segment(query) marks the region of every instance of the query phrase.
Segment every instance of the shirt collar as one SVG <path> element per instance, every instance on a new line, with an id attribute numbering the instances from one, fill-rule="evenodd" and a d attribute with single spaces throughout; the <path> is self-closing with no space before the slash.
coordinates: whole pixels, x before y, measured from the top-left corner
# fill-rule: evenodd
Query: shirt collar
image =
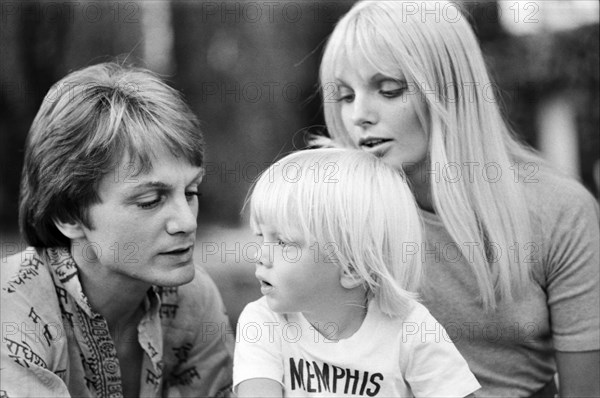
<path id="1" fill-rule="evenodd" d="M 162 328 L 160 315 L 161 301 L 161 296 L 163 293 L 163 288 L 154 286 L 148 291 L 144 301 L 145 313 L 138 326 L 138 339 L 142 347 L 150 359 L 156 372 L 162 372 L 163 343 L 162 334 Z M 64 288 L 86 315 L 93 319 L 102 316 L 93 310 L 88 299 L 84 293 L 82 287 L 79 277 L 79 270 L 68 248 L 63 247 L 61 248 L 49 248 L 45 250 L 51 270 L 58 278 Z"/>
<path id="2" fill-rule="evenodd" d="M 85 312 L 88 317 L 93 318 L 101 316 L 91 308 L 88 298 L 84 294 L 79 278 L 79 270 L 68 248 L 62 247 L 58 248 L 47 248 L 45 251 L 51 270 L 58 278 L 69 295 L 74 299 L 79 307 Z"/>

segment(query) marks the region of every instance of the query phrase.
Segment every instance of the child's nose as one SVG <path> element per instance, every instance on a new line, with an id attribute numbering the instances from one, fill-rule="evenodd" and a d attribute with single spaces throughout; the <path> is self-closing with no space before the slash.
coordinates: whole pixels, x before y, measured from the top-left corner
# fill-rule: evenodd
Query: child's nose
<path id="1" fill-rule="evenodd" d="M 257 264 L 267 267 L 271 267 L 272 265 L 272 259 L 271 250 L 268 250 L 272 247 L 263 243 L 259 248 L 259 252 L 257 254 Z"/>

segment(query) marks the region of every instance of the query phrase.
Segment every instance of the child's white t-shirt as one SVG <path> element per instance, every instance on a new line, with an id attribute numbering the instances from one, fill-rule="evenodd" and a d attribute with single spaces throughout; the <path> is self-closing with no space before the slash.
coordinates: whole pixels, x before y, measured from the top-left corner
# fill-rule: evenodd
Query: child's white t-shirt
<path id="1" fill-rule="evenodd" d="M 234 389 L 243 381 L 255 378 L 269 378 L 282 384 L 285 397 L 350 397 L 354 396 L 407 397 L 464 397 L 481 387 L 446 332 L 423 305 L 416 303 L 408 316 L 403 319 L 392 318 L 380 312 L 375 304 L 370 304 L 364 322 L 356 333 L 349 338 L 336 341 L 327 340 L 300 313 L 280 314 L 271 311 L 264 297 L 245 307 L 238 321 L 233 375 Z M 334 323 L 324 327 L 333 331 Z"/>

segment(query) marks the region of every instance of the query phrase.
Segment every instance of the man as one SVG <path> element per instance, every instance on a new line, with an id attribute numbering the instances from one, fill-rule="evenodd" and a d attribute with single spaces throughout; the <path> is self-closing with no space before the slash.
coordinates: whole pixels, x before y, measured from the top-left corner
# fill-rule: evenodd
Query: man
<path id="1" fill-rule="evenodd" d="M 20 199 L 20 228 L 30 248 L 3 260 L 1 286 L 2 328 L 0 384 L 1 396 L 15 397 L 88 396 L 109 397 L 214 396 L 227 394 L 231 381 L 231 344 L 228 321 L 219 292 L 207 274 L 195 268 L 193 260 L 199 188 L 203 175 L 203 140 L 197 120 L 178 93 L 148 71 L 109 63 L 88 67 L 67 76 L 50 89 L 34 121 L 27 140 Z"/>

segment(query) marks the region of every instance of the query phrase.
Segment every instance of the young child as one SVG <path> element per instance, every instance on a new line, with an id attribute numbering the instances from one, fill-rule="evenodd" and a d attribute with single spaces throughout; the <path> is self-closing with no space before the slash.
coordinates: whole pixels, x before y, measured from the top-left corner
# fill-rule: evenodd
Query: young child
<path id="1" fill-rule="evenodd" d="M 421 271 L 421 226 L 413 196 L 402 175 L 379 159 L 365 152 L 343 149 L 317 149 L 294 153 L 275 163 L 261 175 L 254 187 L 250 199 L 250 224 L 263 240 L 255 271 L 264 297 L 246 306 L 239 319 L 234 360 L 234 387 L 239 397 L 262 396 L 409 396 L 464 397 L 479 389 L 478 382 L 442 327 L 415 298 Z"/>

